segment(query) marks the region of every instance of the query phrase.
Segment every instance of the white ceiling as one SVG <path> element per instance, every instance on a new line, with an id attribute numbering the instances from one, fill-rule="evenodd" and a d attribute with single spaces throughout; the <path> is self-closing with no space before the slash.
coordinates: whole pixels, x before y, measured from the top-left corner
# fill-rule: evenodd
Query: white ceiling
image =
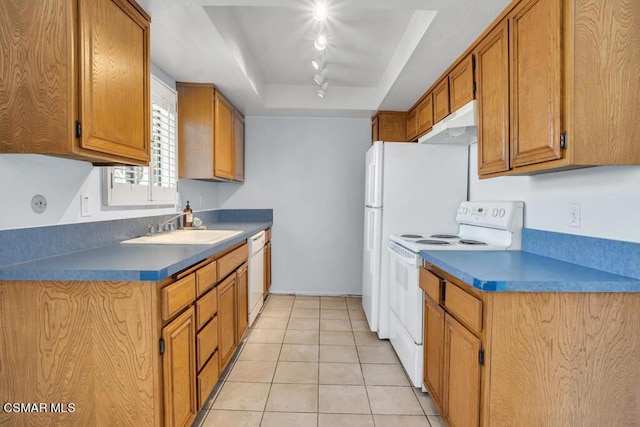
<path id="1" fill-rule="evenodd" d="M 214 83 L 241 111 L 250 116 L 305 116 L 370 117 L 375 110 L 407 110 L 442 73 L 475 39 L 508 4 L 508 0 L 325 0 L 329 10 L 328 19 L 319 23 L 310 15 L 315 0 L 140 0 L 141 5 L 151 14 L 151 62 L 178 81 Z M 326 80 L 329 85 L 325 99 L 317 97 L 310 60 L 318 53 L 313 47 L 313 39 L 320 33 L 327 34 L 328 46 L 322 58 L 326 61 Z"/>

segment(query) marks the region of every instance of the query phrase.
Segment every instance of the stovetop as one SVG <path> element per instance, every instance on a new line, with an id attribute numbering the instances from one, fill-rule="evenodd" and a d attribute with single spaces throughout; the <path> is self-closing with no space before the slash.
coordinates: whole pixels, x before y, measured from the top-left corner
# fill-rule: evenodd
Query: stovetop
<path id="1" fill-rule="evenodd" d="M 523 203 L 515 201 L 497 201 L 493 202 L 463 201 L 456 212 L 456 221 L 458 225 L 457 233 L 447 233 L 427 232 L 417 233 L 412 230 L 396 235 L 391 235 L 390 240 L 415 253 L 424 250 L 515 250 L 521 249 L 521 239 L 523 223 Z"/>
<path id="2" fill-rule="evenodd" d="M 506 244 L 501 242 L 495 242 L 469 238 L 451 234 L 408 233 L 407 234 L 395 235 L 390 236 L 391 240 L 416 253 L 422 250 L 506 250 Z"/>

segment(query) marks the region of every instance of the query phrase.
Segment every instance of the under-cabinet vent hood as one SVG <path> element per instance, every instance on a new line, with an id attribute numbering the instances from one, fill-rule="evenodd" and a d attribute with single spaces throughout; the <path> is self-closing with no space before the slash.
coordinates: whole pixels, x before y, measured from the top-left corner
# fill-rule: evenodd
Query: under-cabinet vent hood
<path id="1" fill-rule="evenodd" d="M 418 143 L 425 144 L 471 144 L 477 142 L 477 123 L 476 100 L 472 100 L 434 125 L 431 131 L 419 138 Z"/>

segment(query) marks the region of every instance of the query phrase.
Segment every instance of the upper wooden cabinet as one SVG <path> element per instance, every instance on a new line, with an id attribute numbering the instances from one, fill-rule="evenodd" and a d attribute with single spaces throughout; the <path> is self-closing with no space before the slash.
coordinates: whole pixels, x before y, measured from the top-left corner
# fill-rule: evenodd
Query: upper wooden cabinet
<path id="1" fill-rule="evenodd" d="M 433 102 L 432 93 L 427 93 L 413 109 L 408 112 L 407 117 L 407 141 L 413 141 L 431 129 L 433 124 Z"/>
<path id="2" fill-rule="evenodd" d="M 234 132 L 235 154 L 235 160 L 234 181 L 244 182 L 245 176 L 244 160 L 245 134 L 244 129 L 245 123 L 244 116 L 236 109 L 234 117 Z"/>
<path id="3" fill-rule="evenodd" d="M 379 111 L 372 119 L 372 141 L 399 142 L 407 141 L 407 114 L 403 112 L 387 111 Z"/>
<path id="4" fill-rule="evenodd" d="M 480 41 L 475 50 L 478 62 L 478 99 L 479 103 L 478 158 L 480 176 L 485 177 L 506 174 L 530 174 L 586 166 L 626 164 L 640 164 L 640 146 L 636 143 L 640 128 L 637 113 L 640 109 L 640 81 L 628 76 L 637 76 L 640 70 L 640 30 L 640 5 L 622 0 L 605 1 L 549 0 L 522 0 L 507 11 L 505 17 Z"/>
<path id="5" fill-rule="evenodd" d="M 406 137 L 407 141 L 412 141 L 417 138 L 419 133 L 418 124 L 418 107 L 415 107 L 407 113 L 406 119 L 407 133 Z"/>
<path id="6" fill-rule="evenodd" d="M 433 119 L 434 123 L 437 123 L 451 113 L 450 103 L 449 88 L 449 81 L 446 76 L 441 82 L 437 84 L 433 90 Z"/>
<path id="7" fill-rule="evenodd" d="M 233 107 L 215 88 L 212 84 L 186 83 L 177 83 L 179 112 L 178 127 L 179 155 L 179 177 L 196 179 L 234 180 L 236 176 L 236 156 L 243 156 L 243 152 L 237 154 L 236 149 L 238 145 L 235 139 L 236 120 L 236 113 Z M 238 177 L 244 176 L 244 171 Z"/>
<path id="8" fill-rule="evenodd" d="M 235 157 L 234 122 L 235 118 L 234 108 L 217 90 L 215 95 L 214 120 L 214 138 L 213 142 L 214 148 L 214 176 L 231 180 L 235 177 Z"/>
<path id="9" fill-rule="evenodd" d="M 428 131 L 432 128 L 434 122 L 433 117 L 433 99 L 432 94 L 427 94 L 417 107 L 418 125 L 418 136 L 422 135 Z"/>
<path id="10" fill-rule="evenodd" d="M 475 98 L 475 85 L 474 74 L 475 60 L 472 54 L 469 54 L 450 72 L 448 77 L 449 81 L 449 87 L 451 111 L 455 111 Z"/>
<path id="11" fill-rule="evenodd" d="M 477 79 L 478 143 L 478 171 L 480 175 L 505 171 L 509 170 L 509 70 L 508 47 L 508 22 L 505 20 L 480 42 L 474 51 L 477 63 Z"/>
<path id="12" fill-rule="evenodd" d="M 0 64 L 2 102 L 0 106 L 0 152 L 48 154 L 89 161 L 98 164 L 118 164 L 147 165 L 149 161 L 150 131 L 150 95 L 149 37 L 150 17 L 132 0 L 96 0 L 56 1 L 26 0 L 13 7 L 7 1 L 1 4 L 0 48 L 3 58 Z"/>
<path id="13" fill-rule="evenodd" d="M 523 166 L 562 158 L 560 136 L 561 132 L 562 50 L 562 4 L 561 0 L 528 0 L 520 3 L 509 15 L 510 33 L 510 64 L 511 76 L 510 80 L 511 112 L 511 167 Z"/>

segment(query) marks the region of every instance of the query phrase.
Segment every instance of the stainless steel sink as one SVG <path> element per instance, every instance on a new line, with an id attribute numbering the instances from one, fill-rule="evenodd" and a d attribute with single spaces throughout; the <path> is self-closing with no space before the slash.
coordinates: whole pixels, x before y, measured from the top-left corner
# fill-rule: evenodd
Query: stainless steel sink
<path id="1" fill-rule="evenodd" d="M 151 236 L 144 236 L 124 241 L 120 243 L 127 244 L 180 244 L 207 245 L 214 244 L 235 236 L 241 234 L 243 230 L 178 230 L 174 232 L 159 234 Z"/>

